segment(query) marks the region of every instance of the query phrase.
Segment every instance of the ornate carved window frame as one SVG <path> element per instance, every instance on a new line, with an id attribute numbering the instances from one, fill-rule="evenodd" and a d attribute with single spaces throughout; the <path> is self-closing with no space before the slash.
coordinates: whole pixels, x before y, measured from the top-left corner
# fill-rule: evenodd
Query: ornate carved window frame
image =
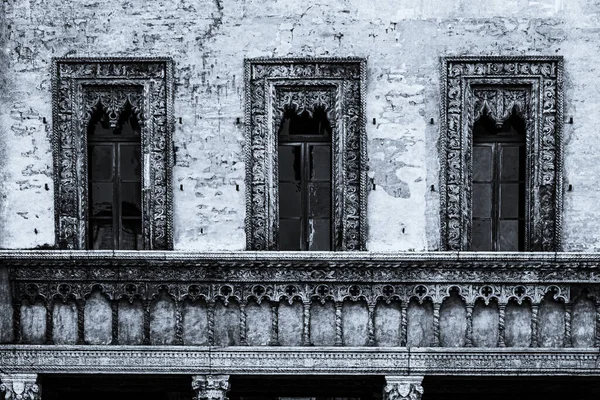
<path id="1" fill-rule="evenodd" d="M 115 104 L 115 112 L 119 112 L 123 102 L 130 100 L 140 120 L 141 131 L 142 189 L 142 219 L 144 250 L 163 250 L 172 249 L 172 150 L 173 114 L 173 61 L 169 58 L 54 58 L 53 62 L 52 81 L 54 179 L 55 191 L 55 216 L 56 242 L 58 247 L 68 249 L 86 249 L 88 219 L 87 188 L 87 146 L 86 127 L 96 102 L 101 99 Z"/>
<path id="2" fill-rule="evenodd" d="M 507 118 L 513 108 L 526 121 L 527 160 L 526 183 L 526 251 L 560 251 L 561 241 L 562 187 L 563 56 L 497 56 L 475 57 L 442 57 L 440 154 L 441 158 L 440 185 L 442 250 L 468 250 L 471 242 L 472 130 L 473 123 L 484 109 L 490 110 L 490 116 L 498 122 Z M 496 92 L 492 99 L 484 93 Z"/>
<path id="3" fill-rule="evenodd" d="M 246 183 L 246 238 L 248 250 L 278 250 L 278 203 L 277 136 L 284 106 L 293 103 L 302 109 L 307 101 L 317 101 L 326 105 L 332 118 L 332 174 L 333 250 L 365 250 L 366 234 L 366 216 L 367 172 L 365 118 L 366 60 L 361 58 L 258 58 L 245 60 Z M 319 91 L 323 96 L 306 96 Z"/>

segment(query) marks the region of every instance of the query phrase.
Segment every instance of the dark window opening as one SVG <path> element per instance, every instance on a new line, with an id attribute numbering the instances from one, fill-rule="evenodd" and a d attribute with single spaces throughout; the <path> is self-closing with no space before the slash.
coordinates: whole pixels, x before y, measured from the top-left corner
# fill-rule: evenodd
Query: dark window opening
<path id="1" fill-rule="evenodd" d="M 88 141 L 88 186 L 89 208 L 88 249 L 143 250 L 142 227 L 141 163 L 140 158 L 141 147 L 140 136 L 141 129 L 138 120 L 129 102 L 121 112 L 118 119 L 113 112 L 105 110 L 104 106 L 100 103 L 90 119 L 87 135 Z"/>
<path id="2" fill-rule="evenodd" d="M 279 250 L 302 250 L 327 251 L 332 249 L 332 234 L 331 139 L 331 128 L 325 109 L 318 107 L 311 113 L 305 111 L 299 114 L 292 108 L 286 109 L 279 130 L 278 162 L 279 167 Z"/>
<path id="3" fill-rule="evenodd" d="M 525 251 L 526 149 L 526 130 L 525 121 L 513 112 L 510 117 L 501 124 L 497 124 L 489 115 L 485 114 L 475 122 L 473 129 L 473 149 L 472 228 L 471 251 Z"/>

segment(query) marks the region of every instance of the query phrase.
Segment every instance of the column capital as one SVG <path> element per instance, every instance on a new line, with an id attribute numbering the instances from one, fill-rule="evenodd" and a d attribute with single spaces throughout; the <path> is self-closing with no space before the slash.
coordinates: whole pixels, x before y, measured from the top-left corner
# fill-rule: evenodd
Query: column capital
<path id="1" fill-rule="evenodd" d="M 423 380 L 423 376 L 385 376 L 386 384 L 384 388 L 384 393 L 383 400 L 421 400 L 423 392 L 422 382 Z"/>
<path id="2" fill-rule="evenodd" d="M 4 392 L 5 400 L 41 400 L 41 392 L 40 387 L 37 383 L 37 374 L 0 374 L 0 392 Z"/>
<path id="3" fill-rule="evenodd" d="M 192 388 L 196 395 L 193 400 L 227 400 L 226 393 L 230 390 L 229 375 L 194 375 L 192 378 Z"/>

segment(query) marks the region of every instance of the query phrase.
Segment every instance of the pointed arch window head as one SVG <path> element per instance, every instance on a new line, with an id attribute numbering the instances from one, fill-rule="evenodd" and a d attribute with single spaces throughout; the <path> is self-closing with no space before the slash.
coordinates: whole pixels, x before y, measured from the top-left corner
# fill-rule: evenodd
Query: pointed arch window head
<path id="1" fill-rule="evenodd" d="M 324 106 L 317 106 L 312 110 L 304 110 L 299 112 L 294 106 L 286 105 L 284 109 L 284 114 L 280 125 L 279 134 L 279 138 L 285 138 L 289 136 L 308 136 L 331 137 L 331 125 L 326 110 Z"/>
<path id="2" fill-rule="evenodd" d="M 87 133 L 88 137 L 101 137 L 99 136 L 112 137 L 113 135 L 124 136 L 135 136 L 139 137 L 141 134 L 141 122 L 129 100 L 127 100 L 120 110 L 110 110 L 105 107 L 101 100 L 99 100 L 91 114 L 87 129 Z"/>

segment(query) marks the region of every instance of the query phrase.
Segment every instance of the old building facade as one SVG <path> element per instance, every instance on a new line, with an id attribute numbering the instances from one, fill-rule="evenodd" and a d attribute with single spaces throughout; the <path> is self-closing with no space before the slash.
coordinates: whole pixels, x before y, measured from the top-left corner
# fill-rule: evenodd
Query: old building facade
<path id="1" fill-rule="evenodd" d="M 439 1 L 435 0 L 294 2 L 289 0 L 59 1 L 9 0 L 2 3 L 0 69 L 0 380 L 5 398 L 152 397 L 157 399 L 322 398 L 431 399 L 520 396 L 592 398 L 598 394 L 600 323 L 598 176 L 600 82 L 597 69 L 600 4 L 591 0 Z"/>

